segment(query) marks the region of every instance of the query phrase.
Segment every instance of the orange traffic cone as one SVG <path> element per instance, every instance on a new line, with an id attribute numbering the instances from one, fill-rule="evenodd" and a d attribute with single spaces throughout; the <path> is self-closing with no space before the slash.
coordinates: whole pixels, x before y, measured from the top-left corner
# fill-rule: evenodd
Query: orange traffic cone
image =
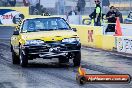
<path id="1" fill-rule="evenodd" d="M 86 72 L 85 69 L 81 68 L 81 65 L 78 69 L 79 75 L 84 76 L 85 76 Z"/>
<path id="2" fill-rule="evenodd" d="M 122 32 L 120 22 L 119 17 L 117 17 L 116 21 L 115 34 L 114 36 L 122 36 Z"/>

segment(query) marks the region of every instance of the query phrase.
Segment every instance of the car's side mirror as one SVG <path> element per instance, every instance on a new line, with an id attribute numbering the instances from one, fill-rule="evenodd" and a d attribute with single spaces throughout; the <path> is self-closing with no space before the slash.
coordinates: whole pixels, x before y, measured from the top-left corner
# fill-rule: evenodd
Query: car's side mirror
<path id="1" fill-rule="evenodd" d="M 18 31 L 14 31 L 13 35 L 19 35 L 19 31 L 17 30 Z"/>
<path id="2" fill-rule="evenodd" d="M 77 29 L 76 28 L 72 28 L 73 31 L 76 32 L 77 32 Z"/>

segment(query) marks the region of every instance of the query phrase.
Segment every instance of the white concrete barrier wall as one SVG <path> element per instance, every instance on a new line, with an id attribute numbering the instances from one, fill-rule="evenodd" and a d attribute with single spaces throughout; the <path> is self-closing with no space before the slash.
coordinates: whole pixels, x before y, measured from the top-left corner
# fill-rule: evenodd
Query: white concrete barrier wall
<path id="1" fill-rule="evenodd" d="M 127 25 L 124 24 L 122 25 L 121 25 L 123 36 L 132 36 L 132 24 L 125 24 Z"/>
<path id="2" fill-rule="evenodd" d="M 116 43 L 117 51 L 119 52 L 132 54 L 132 37 L 127 37 L 123 36 L 121 37 L 117 37 L 116 39 Z"/>
<path id="3" fill-rule="evenodd" d="M 57 15 L 57 18 L 59 16 L 65 19 L 65 21 L 66 19 L 68 23 L 71 24 L 77 24 L 78 25 L 82 24 L 82 16 L 80 15 L 72 15 L 67 17 L 66 15 Z M 55 15 L 54 14 L 54 16 L 55 16 Z"/>
<path id="4" fill-rule="evenodd" d="M 68 20 L 69 24 L 81 24 L 82 22 L 82 16 L 78 15 L 70 15 L 72 16 L 68 16 Z"/>

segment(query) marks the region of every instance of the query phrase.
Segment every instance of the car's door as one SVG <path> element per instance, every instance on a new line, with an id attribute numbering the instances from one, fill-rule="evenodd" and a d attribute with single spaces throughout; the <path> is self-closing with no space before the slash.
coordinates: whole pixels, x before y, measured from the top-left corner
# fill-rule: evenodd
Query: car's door
<path id="1" fill-rule="evenodd" d="M 16 28 L 13 33 L 13 36 L 11 38 L 11 43 L 13 50 L 17 53 L 15 54 L 19 54 L 19 44 L 20 34 L 20 30 L 22 23 L 23 22 L 19 22 L 18 26 Z"/>

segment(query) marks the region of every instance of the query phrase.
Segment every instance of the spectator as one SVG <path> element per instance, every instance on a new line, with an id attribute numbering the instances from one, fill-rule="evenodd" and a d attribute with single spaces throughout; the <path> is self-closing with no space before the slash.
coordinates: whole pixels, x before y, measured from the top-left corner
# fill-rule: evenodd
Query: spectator
<path id="1" fill-rule="evenodd" d="M 59 14 L 60 15 L 64 15 L 65 11 L 65 0 L 58 0 L 58 7 L 57 5 L 58 9 L 57 7 Z"/>
<path id="2" fill-rule="evenodd" d="M 109 0 L 102 0 L 103 13 L 106 14 L 108 11 L 110 4 Z"/>
<path id="3" fill-rule="evenodd" d="M 93 19 L 94 17 L 94 25 L 97 26 L 101 26 L 101 10 L 100 1 L 99 0 L 95 0 L 95 2 L 96 6 L 93 14 L 94 15 Z"/>
<path id="4" fill-rule="evenodd" d="M 8 0 L 8 1 L 10 5 L 10 6 L 15 7 L 16 3 L 16 0 Z"/>
<path id="5" fill-rule="evenodd" d="M 116 7 L 112 6 L 111 5 L 110 10 L 106 15 L 106 17 L 108 21 L 108 23 L 116 23 L 116 19 L 117 15 L 116 17 L 116 12 L 114 12 L 115 8 Z M 115 32 L 115 24 L 108 24 L 108 26 L 105 32 Z"/>
<path id="6" fill-rule="evenodd" d="M 120 23 L 123 23 L 123 19 L 122 14 L 119 10 L 118 8 L 115 9 L 116 13 L 116 16 L 119 17 Z"/>
<path id="7" fill-rule="evenodd" d="M 44 16 L 50 16 L 50 15 L 47 10 L 47 9 L 41 6 L 42 7 L 41 11 L 42 9 L 41 15 Z"/>
<path id="8" fill-rule="evenodd" d="M 85 7 L 86 3 L 85 0 L 78 0 L 77 6 L 78 10 L 79 13 L 80 11 L 83 15 Z"/>
<path id="9" fill-rule="evenodd" d="M 0 7 L 4 6 L 3 5 L 3 4 L 2 0 L 0 0 Z"/>
<path id="10" fill-rule="evenodd" d="M 76 13 L 74 6 L 72 9 L 68 14 L 68 16 L 73 15 L 77 15 L 77 11 Z"/>
<path id="11" fill-rule="evenodd" d="M 36 14 L 36 12 L 37 14 L 39 10 L 38 6 L 39 8 L 39 0 L 28 0 L 29 6 L 29 13 L 32 15 Z"/>
<path id="12" fill-rule="evenodd" d="M 24 6 L 29 6 L 28 0 L 23 0 Z"/>
<path id="13" fill-rule="evenodd" d="M 42 15 L 46 12 L 46 8 L 43 7 L 43 5 L 40 5 L 41 10 L 40 14 Z"/>
<path id="14" fill-rule="evenodd" d="M 1 4 L 0 2 L 1 5 L 0 6 L 7 7 L 8 5 L 8 0 L 0 0 Z"/>

